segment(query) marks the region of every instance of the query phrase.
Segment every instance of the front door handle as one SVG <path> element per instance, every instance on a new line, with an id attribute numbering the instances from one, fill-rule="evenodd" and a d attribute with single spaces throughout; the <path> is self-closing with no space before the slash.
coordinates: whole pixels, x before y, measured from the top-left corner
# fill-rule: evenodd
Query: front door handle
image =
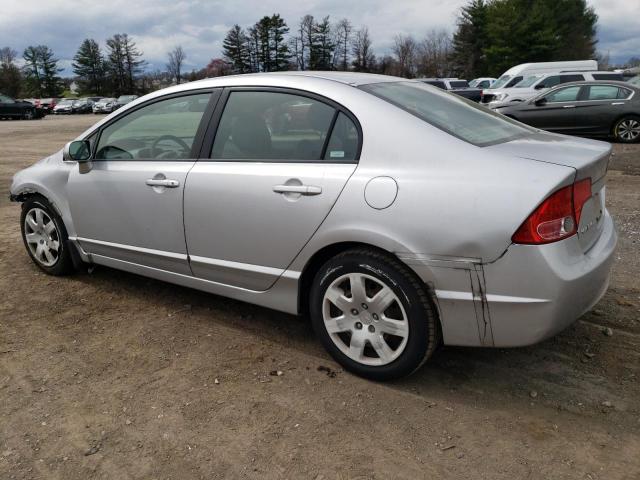
<path id="1" fill-rule="evenodd" d="M 564 105 L 563 108 L 575 108 L 575 105 Z"/>
<path id="2" fill-rule="evenodd" d="M 318 186 L 306 185 L 277 185 L 272 188 L 275 193 L 297 193 L 303 195 L 309 196 L 318 195 L 322 193 L 322 188 Z"/>
<path id="3" fill-rule="evenodd" d="M 624 102 L 615 102 L 611 103 L 611 105 L 623 105 L 626 103 Z"/>
<path id="4" fill-rule="evenodd" d="M 168 179 L 147 179 L 146 181 L 146 185 L 154 187 L 158 187 L 158 186 L 162 187 L 173 188 L 179 187 L 180 183 L 178 180 Z"/>

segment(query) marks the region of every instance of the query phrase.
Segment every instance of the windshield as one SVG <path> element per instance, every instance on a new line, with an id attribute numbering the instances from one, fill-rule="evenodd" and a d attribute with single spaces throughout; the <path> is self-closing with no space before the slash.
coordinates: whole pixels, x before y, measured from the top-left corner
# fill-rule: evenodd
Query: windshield
<path id="1" fill-rule="evenodd" d="M 412 114 L 430 124 L 458 138 L 478 146 L 483 146 L 507 141 L 527 134 L 535 130 L 514 122 L 499 114 L 489 110 L 461 97 L 442 92 L 419 82 L 404 81 L 362 85 L 361 89 L 378 97 Z"/>
<path id="2" fill-rule="evenodd" d="M 135 99 L 135 96 L 131 95 L 123 95 L 125 96 L 120 96 L 118 99 L 119 102 L 129 102 Z"/>
<path id="3" fill-rule="evenodd" d="M 632 85 L 640 87 L 640 75 L 638 75 L 628 80 L 628 83 L 632 84 Z"/>
<path id="4" fill-rule="evenodd" d="M 57 105 L 71 105 L 73 104 L 75 100 L 63 100 Z"/>
<path id="5" fill-rule="evenodd" d="M 503 75 L 491 85 L 491 88 L 494 89 L 499 88 L 506 84 L 512 77 L 508 75 Z"/>
<path id="6" fill-rule="evenodd" d="M 528 76 L 515 85 L 514 84 L 514 88 L 526 88 L 531 86 L 538 80 L 543 76 L 541 75 L 531 75 L 533 76 Z"/>

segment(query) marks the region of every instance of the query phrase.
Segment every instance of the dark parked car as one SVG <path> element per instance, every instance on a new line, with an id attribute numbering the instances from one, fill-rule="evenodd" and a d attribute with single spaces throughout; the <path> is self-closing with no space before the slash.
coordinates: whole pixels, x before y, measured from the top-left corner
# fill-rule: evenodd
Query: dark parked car
<path id="1" fill-rule="evenodd" d="M 94 102 L 90 98 L 81 98 L 73 102 L 73 113 L 77 113 L 81 114 L 92 113 L 93 104 Z"/>
<path id="2" fill-rule="evenodd" d="M 16 100 L 4 95 L 0 94 L 0 118 L 14 118 L 30 120 L 30 119 L 41 118 L 43 115 L 42 111 L 39 109 L 32 103 L 25 101 Z"/>
<path id="3" fill-rule="evenodd" d="M 498 107 L 495 110 L 507 116 L 532 126 L 546 130 L 560 133 L 590 136 L 612 136 L 620 142 L 629 143 L 640 141 L 640 89 L 625 82 L 611 81 L 601 82 L 593 81 L 564 84 L 530 100 Z"/>
<path id="4" fill-rule="evenodd" d="M 480 102 L 482 95 L 482 89 L 476 88 L 471 88 L 466 80 L 451 78 L 422 78 L 418 80 L 444 90 L 450 91 L 455 94 L 476 102 Z"/>
<path id="5" fill-rule="evenodd" d="M 115 110 L 129 103 L 138 98 L 138 96 L 136 95 L 123 95 L 119 97 L 118 97 L 116 101 L 114 110 Z"/>

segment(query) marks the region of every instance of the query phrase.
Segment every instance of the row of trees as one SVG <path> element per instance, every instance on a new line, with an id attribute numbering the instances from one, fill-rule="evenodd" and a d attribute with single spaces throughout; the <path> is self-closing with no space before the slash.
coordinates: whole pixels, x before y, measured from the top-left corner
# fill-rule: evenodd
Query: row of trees
<path id="1" fill-rule="evenodd" d="M 319 20 L 310 15 L 304 15 L 293 33 L 283 18 L 278 13 L 262 18 L 252 26 L 246 29 L 236 24 L 228 32 L 223 43 L 223 56 L 233 73 L 245 73 L 290 70 L 343 70 L 372 71 L 375 61 L 368 29 L 364 27 L 355 31 L 350 21 L 344 18 L 332 24 L 329 15 Z"/>
<path id="2" fill-rule="evenodd" d="M 482 75 L 497 76 L 510 67 L 521 63 L 532 62 L 589 59 L 596 57 L 596 25 L 598 17 L 593 8 L 588 6 L 586 0 L 473 0 L 461 9 L 452 41 L 452 70 L 464 77 L 471 77 Z"/>
<path id="3" fill-rule="evenodd" d="M 148 72 L 140 51 L 128 34 L 117 34 L 106 40 L 104 52 L 94 39 L 84 39 L 74 58 L 72 66 L 82 93 L 117 95 L 124 93 L 140 93 L 172 83 L 234 73 L 265 72 L 287 70 L 347 70 L 413 77 L 425 76 L 473 78 L 479 76 L 497 76 L 513 65 L 528 62 L 598 58 L 603 64 L 608 62 L 606 55 L 600 55 L 595 51 L 597 14 L 584 0 L 471 0 L 459 13 L 453 36 L 445 30 L 433 30 L 420 37 L 405 33 L 397 34 L 388 54 L 376 57 L 369 29 L 365 26 L 357 28 L 346 17 L 333 22 L 330 17 L 316 18 L 311 15 L 304 15 L 292 29 L 278 13 L 263 17 L 250 27 L 235 25 L 227 32 L 223 42 L 222 58 L 214 58 L 201 70 L 184 73 L 185 52 L 179 45 L 168 54 L 168 62 L 164 71 Z M 24 65 L 22 69 L 16 66 L 16 52 L 7 47 L 0 50 L 0 91 L 9 94 L 52 96 L 58 93 L 60 82 L 56 58 L 48 46 L 29 46 L 23 53 Z"/>

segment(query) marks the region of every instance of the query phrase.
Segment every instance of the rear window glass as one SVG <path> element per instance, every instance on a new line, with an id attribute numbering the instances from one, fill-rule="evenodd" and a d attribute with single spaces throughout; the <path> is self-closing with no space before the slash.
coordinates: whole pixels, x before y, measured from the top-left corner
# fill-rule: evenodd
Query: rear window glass
<path id="1" fill-rule="evenodd" d="M 418 82 L 406 82 L 392 82 L 364 85 L 360 88 L 412 114 L 430 124 L 458 138 L 478 146 L 482 146 L 504 142 L 523 136 L 535 130 L 514 122 L 499 114 L 491 111 L 468 100 L 429 88 Z"/>

